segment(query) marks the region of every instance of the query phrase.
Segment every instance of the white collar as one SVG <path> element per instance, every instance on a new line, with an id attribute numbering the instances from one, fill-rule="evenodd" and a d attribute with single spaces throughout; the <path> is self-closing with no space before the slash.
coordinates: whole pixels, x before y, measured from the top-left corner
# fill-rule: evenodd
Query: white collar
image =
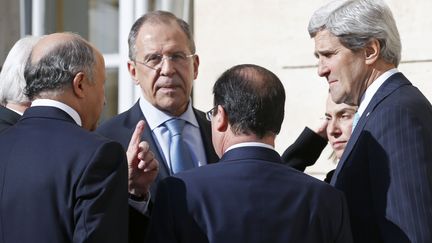
<path id="1" fill-rule="evenodd" d="M 145 116 L 148 126 L 149 124 L 150 129 L 153 130 L 163 124 L 168 120 L 172 119 L 174 117 L 158 109 L 151 104 L 142 96 L 141 97 L 139 101 L 140 108 L 143 113 L 148 114 Z M 193 108 L 192 107 L 191 102 L 189 102 L 187 109 L 182 115 L 177 118 L 187 121 L 189 125 L 190 124 L 198 128 L 199 126 L 195 116 L 193 112 Z"/>
<path id="2" fill-rule="evenodd" d="M 263 143 L 259 142 L 244 142 L 236 144 L 235 144 L 227 148 L 224 153 L 229 152 L 227 151 L 231 150 L 235 148 L 246 147 L 251 147 L 253 146 L 258 147 L 262 147 L 274 150 L 274 147 L 268 144 Z"/>
<path id="3" fill-rule="evenodd" d="M 364 94 L 362 96 L 360 101 L 360 105 L 357 112 L 359 116 L 360 117 L 366 109 L 372 98 L 378 90 L 387 79 L 394 74 L 398 72 L 397 68 L 394 68 L 387 71 L 382 74 L 375 80 L 372 83 L 366 90 Z"/>
<path id="4" fill-rule="evenodd" d="M 66 104 L 55 100 L 49 99 L 37 99 L 33 101 L 32 102 L 31 106 L 47 106 L 54 107 L 58 108 L 62 110 L 72 117 L 75 122 L 80 126 L 82 126 L 82 122 L 80 117 L 78 113 L 71 107 L 67 105 Z"/>

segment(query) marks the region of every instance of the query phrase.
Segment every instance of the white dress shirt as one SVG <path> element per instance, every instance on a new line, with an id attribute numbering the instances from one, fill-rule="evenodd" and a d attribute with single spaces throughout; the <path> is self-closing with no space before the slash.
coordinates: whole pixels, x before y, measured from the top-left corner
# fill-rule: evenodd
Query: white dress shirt
<path id="1" fill-rule="evenodd" d="M 73 108 L 69 106 L 64 103 L 55 100 L 47 99 L 36 99 L 32 102 L 31 106 L 47 106 L 54 107 L 58 108 L 62 110 L 72 117 L 74 121 L 75 121 L 77 125 L 82 126 L 82 122 L 80 117 L 78 113 Z"/>
<path id="2" fill-rule="evenodd" d="M 152 135 L 158 147 L 168 166 L 170 168 L 169 147 L 170 135 L 169 130 L 165 127 L 164 123 L 168 120 L 172 119 L 173 117 L 164 112 L 161 111 L 152 105 L 143 97 L 141 97 L 139 103 L 141 110 L 145 116 L 148 125 L 152 131 Z M 192 107 L 191 103 L 189 102 L 187 110 L 178 118 L 186 121 L 182 136 L 190 151 L 195 167 L 207 164 L 206 156 L 204 146 L 200 132 L 199 126 Z"/>
<path id="3" fill-rule="evenodd" d="M 391 76 L 398 72 L 397 68 L 393 68 L 385 72 L 381 75 L 367 88 L 365 92 L 362 96 L 360 101 L 360 105 L 357 111 L 359 115 L 360 118 L 366 109 L 372 98 L 385 81 Z"/>
<path id="4" fill-rule="evenodd" d="M 259 142 L 245 142 L 241 143 L 235 144 L 227 148 L 224 153 L 229 152 L 227 151 L 231 150 L 235 148 L 246 147 L 254 147 L 252 146 L 258 147 L 262 147 L 274 150 L 274 147 L 268 144 L 263 143 Z"/>

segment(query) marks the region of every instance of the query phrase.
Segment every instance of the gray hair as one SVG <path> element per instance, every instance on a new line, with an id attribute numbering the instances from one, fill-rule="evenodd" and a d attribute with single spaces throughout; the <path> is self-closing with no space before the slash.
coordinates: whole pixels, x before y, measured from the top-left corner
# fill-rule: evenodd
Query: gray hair
<path id="1" fill-rule="evenodd" d="M 129 52 L 129 59 L 135 61 L 137 51 L 136 46 L 136 40 L 140 29 L 145 23 L 149 23 L 168 24 L 173 21 L 177 23 L 187 37 L 190 51 L 194 54 L 196 50 L 195 44 L 192 33 L 191 29 L 188 23 L 169 12 L 163 11 L 153 11 L 146 14 L 137 19 L 131 28 L 128 38 Z"/>
<path id="2" fill-rule="evenodd" d="M 28 58 L 34 45 L 36 44 L 40 37 L 32 36 L 26 36 L 16 42 L 9 52 L 7 56 L 0 74 L 0 104 L 5 106 L 9 103 L 21 104 L 21 105 L 29 103 L 29 99 L 25 96 L 24 91 L 26 84 L 24 76 L 24 69 Z"/>
<path id="3" fill-rule="evenodd" d="M 33 64 L 31 54 L 27 62 L 24 74 L 27 84 L 25 92 L 28 97 L 32 100 L 42 92 L 46 91 L 53 92 L 62 92 L 72 86 L 72 82 L 75 76 L 79 72 L 84 72 L 92 83 L 93 81 L 93 70 L 96 63 L 95 54 L 92 46 L 80 36 L 72 33 L 68 33 L 72 37 L 68 40 L 59 44 Z"/>
<path id="4" fill-rule="evenodd" d="M 381 44 L 380 57 L 387 62 L 394 64 L 397 68 L 401 58 L 401 43 L 397 27 L 392 13 L 389 7 L 381 0 L 351 0 L 343 1 L 337 0 L 331 2 L 317 10 L 311 17 L 308 28 L 309 33 L 312 38 L 320 31 L 327 30 L 334 35 L 338 37 L 342 45 L 354 51 L 365 47 L 371 40 L 376 39 Z"/>

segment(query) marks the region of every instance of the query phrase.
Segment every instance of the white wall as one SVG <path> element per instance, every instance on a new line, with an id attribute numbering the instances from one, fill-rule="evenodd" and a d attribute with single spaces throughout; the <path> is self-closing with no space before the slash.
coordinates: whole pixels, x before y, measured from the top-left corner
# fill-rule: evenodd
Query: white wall
<path id="1" fill-rule="evenodd" d="M 313 11 L 328 1 L 320 0 L 295 1 L 291 0 L 237 0 L 233 1 L 225 0 L 196 0 L 195 4 L 194 29 L 197 48 L 197 53 L 200 57 L 199 75 L 194 85 L 194 105 L 202 110 L 206 111 L 212 107 L 212 86 L 219 75 L 228 68 L 234 65 L 244 63 L 254 63 L 267 68 L 277 74 L 285 86 L 287 98 L 286 103 L 286 115 L 281 132 L 276 141 L 276 150 L 281 153 L 295 140 L 306 125 L 314 128 L 321 122 L 319 117 L 323 117 L 327 88 L 325 80 L 317 76 L 315 66 L 316 62 L 313 52 L 314 45 L 307 32 L 308 21 Z M 432 17 L 430 13 L 432 9 L 432 0 L 389 0 L 388 3 L 393 12 L 399 28 L 403 46 L 402 61 L 407 63 L 402 63 L 399 69 L 432 101 L 432 85 L 430 81 L 432 74 L 432 50 L 430 29 L 432 25 Z M 317 164 L 308 170 L 310 174 L 322 178 L 325 172 L 336 165 L 326 159 L 330 153 L 330 148 L 326 148 Z"/>

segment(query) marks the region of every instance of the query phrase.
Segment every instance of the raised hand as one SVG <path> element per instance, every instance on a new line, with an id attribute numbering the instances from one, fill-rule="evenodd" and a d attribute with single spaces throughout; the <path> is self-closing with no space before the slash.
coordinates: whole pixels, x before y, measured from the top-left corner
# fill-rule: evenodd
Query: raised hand
<path id="1" fill-rule="evenodd" d="M 141 135 L 144 129 L 144 121 L 140 120 L 137 124 L 132 136 L 126 153 L 128 162 L 128 187 L 129 193 L 141 198 L 146 199 L 151 185 L 155 179 L 158 173 L 159 166 L 159 162 L 154 158 L 154 154 L 149 148 L 149 144 L 145 141 L 141 141 Z"/>

